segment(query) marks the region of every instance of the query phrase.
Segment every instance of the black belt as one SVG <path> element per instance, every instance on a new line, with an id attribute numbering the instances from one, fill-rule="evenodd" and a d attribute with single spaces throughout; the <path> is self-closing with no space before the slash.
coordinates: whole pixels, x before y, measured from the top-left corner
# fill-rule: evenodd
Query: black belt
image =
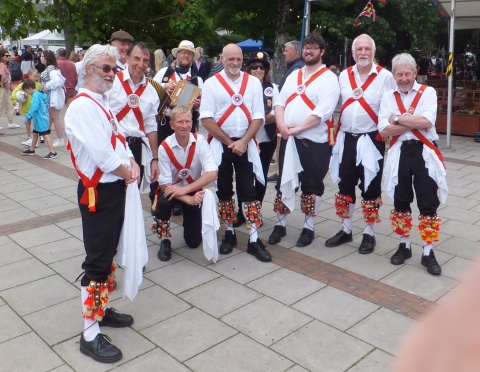
<path id="1" fill-rule="evenodd" d="M 419 140 L 410 139 L 410 140 L 401 141 L 404 143 L 402 144 L 415 145 L 423 145 L 423 142 Z"/>
<path id="2" fill-rule="evenodd" d="M 371 135 L 376 135 L 377 131 L 374 131 L 372 132 L 358 133 L 344 132 L 346 136 L 357 137 L 361 136 L 362 135 L 368 135 L 373 136 Z"/>
<path id="3" fill-rule="evenodd" d="M 133 137 L 130 136 L 126 137 L 126 142 L 130 144 L 141 143 L 143 142 L 142 137 Z"/>

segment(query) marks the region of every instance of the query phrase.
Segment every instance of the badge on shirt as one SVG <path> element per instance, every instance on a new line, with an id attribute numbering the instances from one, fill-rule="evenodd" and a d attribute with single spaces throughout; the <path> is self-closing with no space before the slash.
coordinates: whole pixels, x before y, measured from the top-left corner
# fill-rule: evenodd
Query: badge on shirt
<path id="1" fill-rule="evenodd" d="M 273 88 L 271 87 L 267 87 L 264 91 L 264 95 L 267 97 L 272 97 L 273 95 Z"/>
<path id="2" fill-rule="evenodd" d="M 116 124 L 115 119 L 112 118 L 110 121 L 111 124 L 114 132 L 116 136 L 117 134 L 118 136 L 118 130 Z"/>
<path id="3" fill-rule="evenodd" d="M 363 90 L 361 88 L 357 88 L 353 90 L 353 98 L 358 100 L 359 99 L 363 97 Z"/>
<path id="4" fill-rule="evenodd" d="M 415 110 L 415 108 L 414 107 L 411 107 L 408 109 L 408 113 L 412 115 L 413 115 L 413 114 Z"/>
<path id="5" fill-rule="evenodd" d="M 302 94 L 305 92 L 306 88 L 307 87 L 303 84 L 299 85 L 297 87 L 297 94 L 301 95 Z"/>
<path id="6" fill-rule="evenodd" d="M 243 96 L 241 94 L 237 93 L 232 96 L 232 104 L 236 106 L 240 106 L 243 102 Z"/>
<path id="7" fill-rule="evenodd" d="M 185 169 L 180 170 L 179 173 L 179 178 L 183 180 L 184 180 L 189 177 L 190 174 L 189 169 L 183 168 Z"/>
<path id="8" fill-rule="evenodd" d="M 128 106 L 131 108 L 137 108 L 139 105 L 139 96 L 133 93 L 128 96 Z"/>

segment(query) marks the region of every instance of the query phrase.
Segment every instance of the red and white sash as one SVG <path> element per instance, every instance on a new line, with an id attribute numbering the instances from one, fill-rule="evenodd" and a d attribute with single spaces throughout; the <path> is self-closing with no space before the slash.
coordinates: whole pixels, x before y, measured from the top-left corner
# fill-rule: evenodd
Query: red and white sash
<path id="1" fill-rule="evenodd" d="M 179 173 L 179 177 L 175 184 L 180 182 L 185 179 L 190 184 L 195 181 L 191 176 L 189 172 L 194 157 L 196 146 L 197 135 L 193 134 L 195 141 L 191 145 L 187 156 L 187 160 L 184 166 L 181 165 L 174 154 L 171 148 L 166 141 L 162 141 L 161 145 L 165 150 L 170 160 L 175 167 Z M 182 172 L 185 172 L 185 177 L 182 177 Z"/>
<path id="2" fill-rule="evenodd" d="M 116 117 L 119 122 L 132 110 L 142 132 L 145 132 L 143 116 L 140 107 L 140 98 L 146 88 L 148 84 L 148 79 L 146 79 L 146 83 L 138 88 L 134 93 L 127 80 L 124 80 L 124 75 L 122 71 L 119 71 L 117 74 L 126 93 L 128 98 L 126 104 L 123 109 L 116 114 Z"/>

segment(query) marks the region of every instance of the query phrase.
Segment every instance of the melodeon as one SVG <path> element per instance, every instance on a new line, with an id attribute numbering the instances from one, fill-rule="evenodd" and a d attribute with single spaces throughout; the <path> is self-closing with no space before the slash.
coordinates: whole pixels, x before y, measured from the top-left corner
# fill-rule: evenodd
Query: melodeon
<path id="1" fill-rule="evenodd" d="M 198 98 L 201 94 L 201 88 L 200 88 L 186 80 L 180 80 L 176 85 L 170 96 L 171 101 L 170 103 L 170 107 L 180 106 L 184 106 L 191 110 L 193 106 L 192 99 Z"/>
<path id="2" fill-rule="evenodd" d="M 171 103 L 171 99 L 167 91 L 157 82 L 150 78 L 148 78 L 149 83 L 154 87 L 157 92 L 160 102 L 157 113 L 156 119 L 158 123 L 161 123 L 166 114 L 167 110 L 169 107 Z"/>

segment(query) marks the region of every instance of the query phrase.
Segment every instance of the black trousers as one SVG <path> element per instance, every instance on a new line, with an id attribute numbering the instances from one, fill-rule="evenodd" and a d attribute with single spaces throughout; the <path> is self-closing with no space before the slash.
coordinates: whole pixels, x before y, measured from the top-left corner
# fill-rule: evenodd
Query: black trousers
<path id="1" fill-rule="evenodd" d="M 305 139 L 299 139 L 295 138 L 295 142 L 300 161 L 303 168 L 303 171 L 299 173 L 299 180 L 301 184 L 302 193 L 307 194 L 314 194 L 319 196 L 323 195 L 325 187 L 323 181 L 329 169 L 330 158 L 332 153 L 332 148 L 327 142 L 323 143 L 318 143 Z M 287 141 L 282 138 L 280 143 L 279 170 L 279 176 L 276 187 L 276 191 L 280 192 L 281 179 L 284 165 L 284 163 L 291 161 L 285 158 L 285 152 Z"/>
<path id="2" fill-rule="evenodd" d="M 134 157 L 135 162 L 139 165 L 140 169 L 140 180 L 139 187 L 140 187 L 144 172 L 144 167 L 142 164 L 142 151 L 143 141 L 142 141 L 137 137 L 135 137 L 136 141 L 137 142 L 133 143 L 128 142 L 129 138 L 131 138 L 132 137 L 127 137 L 127 142 L 130 149 Z"/>
<path id="3" fill-rule="evenodd" d="M 218 199 L 222 201 L 230 200 L 234 196 L 233 185 L 233 170 L 235 169 L 237 187 L 238 199 L 244 202 L 247 202 L 256 200 L 255 177 L 253 170 L 253 164 L 248 159 L 248 151 L 241 156 L 235 154 L 223 143 L 223 150 L 222 159 L 218 169 L 217 192 Z"/>
<path id="4" fill-rule="evenodd" d="M 173 207 L 177 202 L 181 205 L 183 213 L 184 240 L 190 248 L 195 248 L 199 246 L 202 240 L 202 236 L 201 232 L 202 228 L 202 223 L 201 208 L 182 202 L 175 198 L 170 201 L 166 198 L 163 192 L 159 190 L 157 193 L 157 207 L 155 211 L 155 217 L 160 220 L 167 221 L 171 218 Z M 189 194 L 193 195 L 194 193 Z"/>
<path id="5" fill-rule="evenodd" d="M 123 224 L 125 207 L 126 189 L 124 180 L 120 180 L 112 183 L 99 183 L 97 187 L 98 198 L 96 205 L 96 212 L 90 212 L 87 206 L 79 203 L 85 189 L 82 182 L 79 181 L 77 192 L 78 202 L 82 219 L 83 237 L 86 254 L 82 267 L 85 273 L 81 280 L 81 286 L 88 286 L 91 280 L 105 282 L 108 276 L 111 272 L 111 267 L 113 259 L 116 253 Z"/>
<path id="6" fill-rule="evenodd" d="M 379 161 L 380 169 L 376 176 L 371 182 L 367 190 L 365 190 L 364 168 L 361 163 L 356 167 L 357 145 L 359 137 L 345 132 L 344 152 L 343 150 L 342 163 L 341 161 L 339 168 L 339 178 L 340 176 L 339 189 L 340 193 L 351 197 L 354 204 L 356 200 L 355 188 L 360 180 L 359 187 L 361 191 L 361 195 L 364 200 L 372 200 L 381 196 L 381 184 L 384 160 L 383 158 Z M 374 144 L 377 149 L 383 157 L 385 152 L 385 142 L 381 141 L 376 141 L 375 138 L 377 131 L 368 133 Z"/>
<path id="7" fill-rule="evenodd" d="M 438 187 L 435 181 L 429 175 L 422 154 L 424 145 L 419 141 L 404 141 L 401 146 L 401 150 L 398 173 L 398 183 L 395 188 L 394 197 L 394 203 L 395 209 L 399 212 L 411 211 L 410 205 L 413 201 L 414 197 L 414 189 L 420 214 L 425 215 L 435 215 L 440 204 L 437 193 Z"/>
<path id="8" fill-rule="evenodd" d="M 276 148 L 277 139 L 276 135 L 273 140 L 266 142 L 262 142 L 259 144 L 260 150 L 260 158 L 262 166 L 263 173 L 265 181 L 265 185 L 261 184 L 260 182 L 256 182 L 255 185 L 256 190 L 257 198 L 262 203 L 266 192 L 267 184 L 267 177 L 269 166 Z"/>

